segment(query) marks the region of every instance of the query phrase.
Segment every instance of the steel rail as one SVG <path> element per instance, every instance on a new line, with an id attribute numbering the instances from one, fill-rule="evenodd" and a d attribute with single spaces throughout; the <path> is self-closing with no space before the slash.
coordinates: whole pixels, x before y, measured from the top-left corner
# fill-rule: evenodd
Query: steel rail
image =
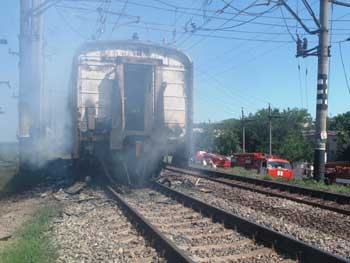
<path id="1" fill-rule="evenodd" d="M 202 201 L 153 181 L 153 187 L 165 194 L 181 202 L 186 206 L 190 207 L 195 210 L 200 212 L 204 215 L 211 217 L 213 221 L 222 222 L 226 227 L 242 233 L 253 238 L 254 240 L 263 244 L 269 247 L 273 247 L 276 251 L 287 254 L 292 257 L 297 259 L 301 263 L 307 262 L 330 263 L 328 262 L 337 263 L 348 263 L 350 262 L 343 258 L 320 249 L 314 246 L 307 244 L 292 237 L 260 225 L 216 207 L 207 204 Z"/>
<path id="2" fill-rule="evenodd" d="M 244 185 L 237 183 L 233 182 L 232 178 L 229 179 L 225 177 L 222 179 L 205 175 L 198 174 L 198 172 L 188 171 L 184 169 L 170 166 L 166 166 L 165 169 L 176 172 L 184 172 L 197 177 L 205 179 L 211 181 L 224 184 L 233 187 L 237 187 L 243 189 L 257 192 L 263 194 L 276 197 L 283 198 L 300 203 L 309 205 L 323 209 L 328 210 L 346 215 L 350 215 L 350 210 L 345 209 L 335 206 L 330 205 L 332 204 L 326 204 L 315 201 L 304 199 L 300 197 L 293 196 L 293 194 L 299 194 L 294 192 L 283 192 L 279 193 L 253 187 L 256 186 L 262 186 L 259 184 L 251 184 L 254 186 Z M 309 195 L 308 197 L 319 199 L 320 198 Z M 240 180 L 241 182 L 250 184 L 252 183 Z M 328 201 L 332 200 L 322 199 Z M 273 188 L 272 190 L 274 190 L 277 188 Z M 271 189 L 271 187 L 267 188 Z M 202 173 L 202 171 L 199 172 Z M 280 190 L 282 189 L 277 189 Z"/>
<path id="3" fill-rule="evenodd" d="M 174 263 L 188 263 L 193 263 L 195 262 L 191 259 L 182 251 L 171 241 L 166 237 L 145 218 L 138 212 L 130 206 L 123 199 L 111 186 L 106 186 L 106 189 L 113 198 L 126 213 L 126 216 L 132 221 L 134 225 L 144 233 L 145 233 L 145 238 L 149 240 L 154 248 L 163 256 L 167 259 L 167 262 Z"/>
<path id="4" fill-rule="evenodd" d="M 201 172 L 201 173 L 218 177 L 226 178 L 244 182 L 246 182 L 267 187 L 274 189 L 278 189 L 282 191 L 288 191 L 292 193 L 296 193 L 313 197 L 330 201 L 336 202 L 340 204 L 350 204 L 350 195 L 314 189 L 306 187 L 298 186 L 286 183 L 270 181 L 265 180 L 257 178 L 248 177 L 235 174 L 232 174 L 221 171 L 215 171 L 204 169 L 192 167 L 186 167 L 186 169 L 197 172 Z"/>

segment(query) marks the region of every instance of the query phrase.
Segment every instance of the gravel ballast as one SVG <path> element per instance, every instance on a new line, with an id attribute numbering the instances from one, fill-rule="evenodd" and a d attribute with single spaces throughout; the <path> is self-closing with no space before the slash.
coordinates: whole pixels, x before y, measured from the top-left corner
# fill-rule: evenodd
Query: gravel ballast
<path id="1" fill-rule="evenodd" d="M 345 258 L 350 259 L 350 217 L 345 215 L 292 201 L 283 198 L 273 197 L 258 193 L 233 187 L 203 179 L 198 180 L 198 177 L 171 172 L 165 170 L 162 175 L 171 181 L 172 188 L 193 196 L 203 201 L 250 220 L 283 233 L 291 235 L 298 239 L 327 251 Z"/>

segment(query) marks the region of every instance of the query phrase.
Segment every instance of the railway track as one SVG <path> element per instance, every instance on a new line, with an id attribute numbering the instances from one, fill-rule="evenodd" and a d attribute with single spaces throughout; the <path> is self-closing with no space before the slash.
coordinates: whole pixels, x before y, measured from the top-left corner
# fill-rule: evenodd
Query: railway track
<path id="1" fill-rule="evenodd" d="M 223 173 L 221 172 L 210 171 L 196 168 L 185 169 L 167 165 L 165 168 L 170 171 L 179 172 L 206 179 L 215 182 L 221 183 L 232 187 L 236 187 L 272 196 L 288 199 L 297 202 L 332 211 L 346 215 L 350 215 L 350 196 L 348 195 L 327 192 L 303 187 L 299 187 L 282 183 L 268 181 Z"/>
<path id="2" fill-rule="evenodd" d="M 321 250 L 283 234 L 254 223 L 196 199 L 192 197 L 154 182 L 152 188 L 136 189 L 127 194 L 121 194 L 116 192 L 113 185 L 107 186 L 107 190 L 113 198 L 115 198 L 134 224 L 140 229 L 168 262 L 290 262 L 348 262 L 344 259 Z"/>
<path id="3" fill-rule="evenodd" d="M 350 217 L 346 215 L 296 202 L 283 198 L 273 196 L 269 196 L 249 190 L 229 186 L 221 183 L 199 178 L 185 173 L 171 171 L 163 168 L 159 182 L 169 185 L 174 189 L 230 212 L 259 224 L 276 230 L 282 233 L 292 236 L 297 239 L 320 248 L 330 253 L 335 254 L 350 260 Z"/>
<path id="4" fill-rule="evenodd" d="M 97 189 L 85 189 L 78 195 L 74 195 L 66 194 L 62 191 L 57 192 L 55 195 L 61 203 L 59 204 L 63 207 L 62 216 L 56 219 L 52 226 L 52 230 L 55 237 L 54 245 L 58 247 L 58 257 L 56 262 L 84 262 L 88 263 L 99 262 L 130 262 L 161 263 L 165 262 L 164 258 L 160 257 L 155 250 L 145 240 L 138 232 L 121 210 L 115 205 L 114 201 L 108 198 L 104 191 Z"/>

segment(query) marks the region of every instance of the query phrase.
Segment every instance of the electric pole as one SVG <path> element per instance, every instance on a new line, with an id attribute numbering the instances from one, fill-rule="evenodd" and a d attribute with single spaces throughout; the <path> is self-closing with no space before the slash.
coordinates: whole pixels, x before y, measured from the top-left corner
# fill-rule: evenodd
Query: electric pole
<path id="1" fill-rule="evenodd" d="M 318 55 L 318 63 L 317 86 L 316 114 L 316 129 L 315 136 L 316 142 L 314 156 L 314 178 L 318 181 L 324 179 L 326 156 L 327 126 L 326 128 L 328 101 L 327 103 L 328 95 L 327 88 L 328 74 L 328 59 L 329 55 L 328 34 L 328 5 L 329 5 L 327 0 L 321 0 L 320 3 L 320 18 L 319 16 L 320 24 L 319 38 Z"/>
<path id="2" fill-rule="evenodd" d="M 271 157 L 272 153 L 272 122 L 271 107 L 270 103 L 269 102 L 268 111 L 269 127 L 269 154 Z"/>
<path id="3" fill-rule="evenodd" d="M 269 102 L 268 107 L 268 114 L 269 130 L 269 155 L 272 155 L 272 119 L 277 118 L 281 118 L 282 116 L 277 115 L 273 115 L 272 112 L 271 106 Z"/>
<path id="4" fill-rule="evenodd" d="M 242 122 L 242 152 L 245 153 L 245 121 L 244 110 L 242 106 L 242 111 L 241 109 L 242 114 L 241 118 Z"/>
<path id="5" fill-rule="evenodd" d="M 31 123 L 30 118 L 31 114 L 29 101 L 28 94 L 30 92 L 29 87 L 30 79 L 31 71 L 30 73 L 31 64 L 30 62 L 31 58 L 30 54 L 31 44 L 31 33 L 30 18 L 29 13 L 31 5 L 29 0 L 21 0 L 20 5 L 20 24 L 19 47 L 19 96 L 18 100 L 19 128 L 19 154 L 20 170 L 23 170 L 23 167 L 26 162 L 29 145 L 30 131 L 30 127 Z"/>
<path id="6" fill-rule="evenodd" d="M 334 4 L 346 6 L 350 7 L 350 4 L 334 0 L 320 0 L 319 13 L 319 18 L 317 19 L 307 2 L 302 1 L 308 9 L 317 27 L 317 30 L 310 30 L 302 21 L 294 11 L 290 8 L 286 2 L 282 0 L 281 2 L 305 30 L 310 34 L 318 34 L 318 46 L 308 49 L 307 45 L 307 41 L 306 37 L 302 43 L 298 36 L 297 45 L 297 57 L 318 56 L 317 88 L 316 103 L 316 123 L 315 138 L 314 161 L 314 179 L 318 181 L 324 180 L 326 157 L 327 127 L 326 127 L 328 104 L 328 66 L 329 48 L 328 17 L 328 13 L 329 1 Z"/>
<path id="7" fill-rule="evenodd" d="M 19 54 L 20 58 L 19 65 L 19 100 L 18 104 L 19 120 L 19 148 L 20 170 L 27 169 L 29 166 L 37 164 L 39 149 L 39 140 L 41 136 L 41 113 L 42 67 L 42 62 L 43 58 L 42 47 L 42 14 L 34 15 L 32 11 L 42 5 L 42 0 L 20 0 L 20 24 L 19 47 Z"/>

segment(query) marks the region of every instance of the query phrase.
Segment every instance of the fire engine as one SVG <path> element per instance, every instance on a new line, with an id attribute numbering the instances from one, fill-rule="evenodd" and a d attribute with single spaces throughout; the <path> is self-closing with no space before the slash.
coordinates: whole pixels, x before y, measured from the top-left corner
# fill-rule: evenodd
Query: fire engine
<path id="1" fill-rule="evenodd" d="M 334 183 L 345 184 L 350 184 L 350 163 L 349 161 L 345 161 L 343 162 L 330 162 L 326 163 L 325 168 L 325 183 L 328 184 Z"/>
<path id="2" fill-rule="evenodd" d="M 208 153 L 204 151 L 197 151 L 196 156 L 196 162 L 204 165 L 207 166 L 207 165 L 215 167 L 230 167 L 231 165 L 231 161 L 228 157 L 212 153 Z"/>
<path id="3" fill-rule="evenodd" d="M 233 166 L 238 166 L 243 167 L 247 169 L 257 170 L 258 174 L 267 175 L 274 177 L 281 178 L 292 179 L 293 173 L 290 162 L 288 160 L 284 159 L 274 156 L 263 153 L 257 152 L 251 153 L 236 153 L 231 161 Z"/>

